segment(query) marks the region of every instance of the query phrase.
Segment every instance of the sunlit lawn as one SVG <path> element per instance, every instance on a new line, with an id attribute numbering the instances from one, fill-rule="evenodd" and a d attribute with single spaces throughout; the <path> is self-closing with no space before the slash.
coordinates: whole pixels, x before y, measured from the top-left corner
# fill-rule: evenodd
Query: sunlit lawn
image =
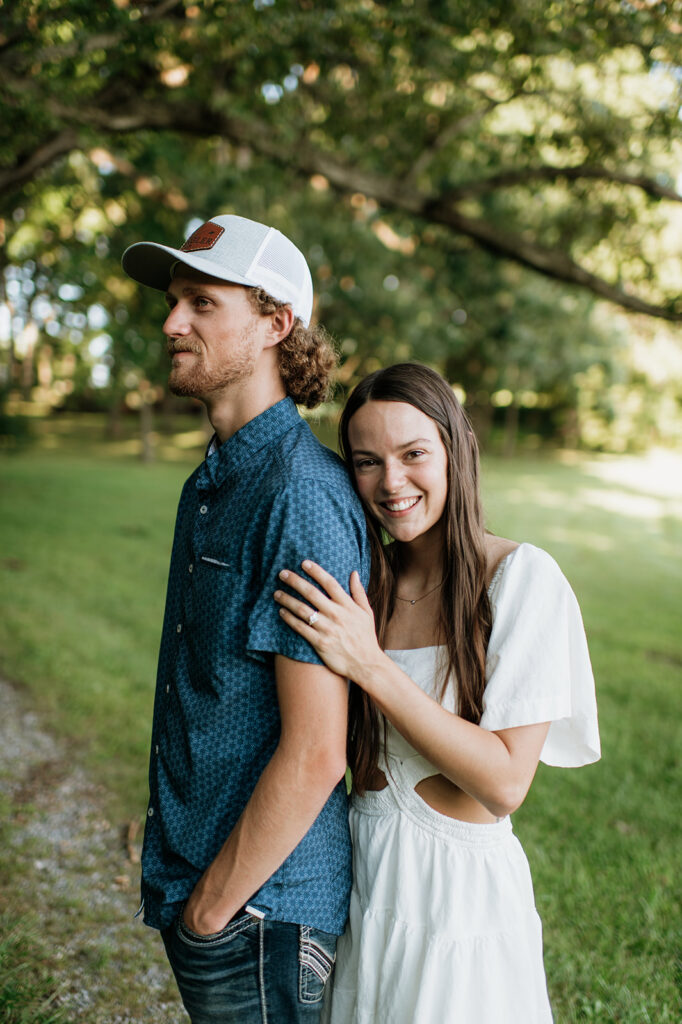
<path id="1" fill-rule="evenodd" d="M 540 768 L 529 798 L 514 819 L 531 862 L 539 909 L 545 925 L 546 965 L 557 1023 L 578 1021 L 677 1024 L 682 1017 L 678 952 L 682 943 L 679 898 L 679 811 L 682 702 L 680 695 L 681 518 L 679 484 L 682 462 L 661 456 L 663 472 L 655 474 L 656 461 L 572 458 L 485 460 L 484 477 L 489 525 L 495 532 L 543 545 L 559 560 L 582 605 L 597 680 L 603 748 L 602 763 L 576 771 Z M 134 443 L 106 449 L 92 434 L 79 447 L 55 442 L 52 449 L 37 446 L 0 458 L 0 672 L 25 686 L 54 729 L 70 738 L 72 750 L 111 791 L 111 813 L 123 820 L 142 815 L 146 800 L 146 762 L 155 669 L 174 514 L 181 483 L 202 453 L 167 445 L 163 453 L 176 459 L 144 466 L 133 458 Z M 191 422 L 183 433 L 187 445 L 198 440 Z"/>
<path id="2" fill-rule="evenodd" d="M 679 811 L 682 704 L 680 678 L 682 663 L 682 567 L 680 563 L 682 460 L 660 459 L 660 474 L 649 472 L 657 465 L 605 459 L 573 467 L 546 463 L 488 464 L 486 477 L 489 512 L 493 528 L 544 546 L 557 558 L 573 585 L 583 609 L 597 683 L 603 751 L 602 763 L 575 771 L 541 767 L 527 801 L 514 819 L 531 861 L 539 910 L 545 923 L 546 964 L 557 1021 L 642 1022 L 660 1024 L 682 1020 L 680 957 L 682 942 L 679 873 L 680 832 Z"/>

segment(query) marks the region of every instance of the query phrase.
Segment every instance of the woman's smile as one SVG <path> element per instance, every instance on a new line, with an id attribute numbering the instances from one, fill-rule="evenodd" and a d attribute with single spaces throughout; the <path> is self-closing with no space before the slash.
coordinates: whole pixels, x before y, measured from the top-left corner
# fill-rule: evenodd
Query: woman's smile
<path id="1" fill-rule="evenodd" d="M 389 500 L 381 503 L 390 516 L 403 516 L 410 512 L 417 504 L 422 499 L 418 496 L 396 500 L 396 499 Z"/>

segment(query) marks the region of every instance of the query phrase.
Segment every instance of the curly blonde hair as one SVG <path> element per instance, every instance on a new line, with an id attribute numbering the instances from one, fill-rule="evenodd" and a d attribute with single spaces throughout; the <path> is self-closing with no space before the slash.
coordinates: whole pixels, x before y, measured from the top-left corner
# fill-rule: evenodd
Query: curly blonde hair
<path id="1" fill-rule="evenodd" d="M 330 397 L 333 389 L 333 375 L 337 365 L 338 357 L 330 336 L 322 326 L 304 327 L 300 319 L 296 318 L 290 334 L 280 342 L 278 347 L 280 371 L 287 393 L 296 403 L 312 409 Z M 256 311 L 262 315 L 269 315 L 287 304 L 271 297 L 263 288 L 248 288 L 249 296 Z"/>

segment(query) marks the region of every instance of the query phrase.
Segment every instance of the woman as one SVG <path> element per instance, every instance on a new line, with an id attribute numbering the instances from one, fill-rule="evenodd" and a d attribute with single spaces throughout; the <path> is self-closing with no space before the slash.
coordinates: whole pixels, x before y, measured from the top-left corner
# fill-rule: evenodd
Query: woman
<path id="1" fill-rule="evenodd" d="M 326 1010 L 331 1024 L 480 1024 L 543 1024 L 552 1020 L 542 961 L 542 937 L 526 858 L 508 819 L 525 797 L 539 762 L 574 767 L 600 758 L 593 679 L 579 609 L 570 587 L 551 556 L 536 547 L 499 538 L 485 531 L 479 494 L 477 445 L 467 419 L 447 382 L 427 367 L 404 363 L 369 375 L 353 392 L 342 416 L 341 449 L 367 513 L 374 559 L 368 600 L 354 572 L 350 598 L 320 566 L 304 561 L 303 570 L 319 587 L 287 568 L 280 575 L 289 590 L 275 593 L 284 620 L 313 645 L 330 669 L 352 680 L 349 754 L 354 790 L 350 815 L 354 850 L 354 879 L 348 928 L 339 943 L 336 976 Z"/>

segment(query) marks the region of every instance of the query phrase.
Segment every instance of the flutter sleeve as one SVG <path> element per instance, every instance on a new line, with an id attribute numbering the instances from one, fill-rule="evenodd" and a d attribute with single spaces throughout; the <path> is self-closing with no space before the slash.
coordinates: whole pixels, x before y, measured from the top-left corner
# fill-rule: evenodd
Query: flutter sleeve
<path id="1" fill-rule="evenodd" d="M 540 758 L 546 765 L 575 767 L 597 761 L 601 754 L 593 674 L 580 609 L 572 589 L 553 558 L 546 552 L 530 544 L 521 544 L 507 559 L 490 589 L 493 623 L 488 648 L 482 727 L 492 731 L 549 721 L 551 725 Z"/>

